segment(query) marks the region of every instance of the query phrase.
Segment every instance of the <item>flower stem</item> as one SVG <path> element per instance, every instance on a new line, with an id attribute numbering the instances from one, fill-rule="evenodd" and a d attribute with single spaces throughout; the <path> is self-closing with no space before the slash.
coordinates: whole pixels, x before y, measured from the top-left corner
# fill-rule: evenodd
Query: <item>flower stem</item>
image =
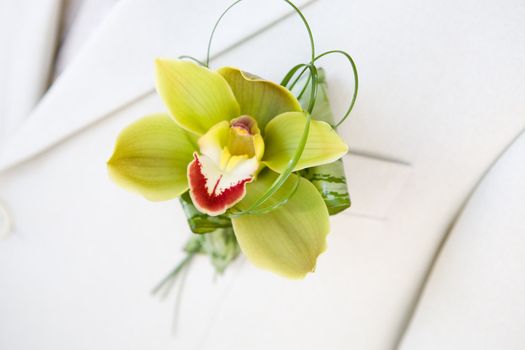
<path id="1" fill-rule="evenodd" d="M 157 295 L 163 288 L 165 292 L 161 295 L 163 299 L 168 295 L 172 288 L 177 277 L 182 270 L 192 259 L 195 255 L 195 253 L 188 253 L 186 257 L 167 275 L 157 284 L 151 292 L 152 295 Z"/>
<path id="2" fill-rule="evenodd" d="M 289 0 L 282 0 L 290 6 L 291 6 L 301 19 L 307 31 L 309 39 L 311 50 L 311 62 L 313 62 L 315 58 L 315 41 L 310 27 L 308 22 L 299 8 L 293 3 Z M 207 67 L 209 67 L 210 55 L 211 51 L 211 47 L 215 33 L 220 23 L 225 16 L 229 11 L 243 0 L 238 0 L 233 3 L 220 15 L 213 28 L 208 41 L 205 65 Z"/>

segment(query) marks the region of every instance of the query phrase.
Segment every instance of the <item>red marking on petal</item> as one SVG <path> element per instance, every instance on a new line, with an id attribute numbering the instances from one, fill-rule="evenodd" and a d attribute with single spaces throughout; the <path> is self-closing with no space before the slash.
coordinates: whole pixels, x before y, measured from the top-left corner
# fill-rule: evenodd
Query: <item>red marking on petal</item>
<path id="1" fill-rule="evenodd" d="M 253 177 L 246 178 L 241 180 L 234 185 L 225 189 L 221 192 L 217 194 L 217 188 L 222 177 L 222 175 L 214 185 L 213 192 L 209 194 L 207 186 L 207 178 L 202 172 L 202 165 L 197 154 L 194 154 L 194 160 L 188 165 L 188 175 L 190 191 L 190 195 L 195 206 L 202 212 L 212 216 L 223 214 L 226 210 L 236 204 L 244 197 L 246 190 L 246 183 L 251 182 Z"/>

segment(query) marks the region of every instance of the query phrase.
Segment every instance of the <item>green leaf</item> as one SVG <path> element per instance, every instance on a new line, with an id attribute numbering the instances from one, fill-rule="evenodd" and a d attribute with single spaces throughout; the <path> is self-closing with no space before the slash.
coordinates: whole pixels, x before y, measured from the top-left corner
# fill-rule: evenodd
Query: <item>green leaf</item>
<path id="1" fill-rule="evenodd" d="M 166 114 L 157 114 L 142 118 L 124 129 L 117 140 L 114 152 L 107 164 L 109 173 L 116 183 L 127 189 L 134 191 L 153 201 L 159 201 L 172 199 L 182 194 L 188 189 L 187 172 L 187 166 L 193 159 L 193 153 L 196 149 L 196 138 L 181 128 Z"/>
<path id="2" fill-rule="evenodd" d="M 240 110 L 232 90 L 224 78 L 218 73 L 191 62 L 179 60 L 168 60 L 156 59 L 156 84 L 158 93 L 162 98 L 172 116 L 181 127 L 199 135 L 203 134 L 214 125 L 224 120 L 230 120 L 239 116 Z"/>
<path id="3" fill-rule="evenodd" d="M 228 266 L 238 257 L 240 250 L 235 236 L 231 227 L 225 227 L 227 228 L 218 229 L 211 233 L 200 235 L 192 235 L 185 247 L 185 251 L 189 254 L 195 254 L 195 253 L 207 255 L 218 273 L 223 273 Z"/>
<path id="4" fill-rule="evenodd" d="M 232 219 L 233 228 L 241 249 L 248 259 L 256 266 L 290 278 L 302 278 L 308 273 L 314 271 L 318 257 L 326 248 L 326 237 L 329 231 L 329 219 L 327 209 L 318 191 L 308 180 L 291 175 L 281 188 L 266 202 L 268 206 L 282 202 L 295 188 L 295 192 L 285 204 L 267 213 L 258 215 L 247 214 Z M 277 178 L 278 174 L 266 168 L 259 176 L 255 182 L 248 184 L 247 195 L 237 206 L 242 210 L 248 208 Z M 296 181 L 300 181 L 297 188 Z"/>
<path id="5" fill-rule="evenodd" d="M 232 228 L 220 229 L 212 233 L 206 234 L 204 236 L 204 240 L 202 243 L 202 249 L 205 254 L 209 256 L 213 265 L 218 273 L 223 273 L 228 266 L 237 258 L 240 252 L 240 249 Z"/>
<path id="6" fill-rule="evenodd" d="M 328 209 L 330 215 L 334 215 L 345 210 L 351 206 L 350 196 L 349 196 L 345 173 L 344 169 L 343 160 L 340 159 L 332 163 L 305 169 L 301 174 L 312 183 L 320 193 Z"/>
<path id="7" fill-rule="evenodd" d="M 298 111 L 302 110 L 301 105 L 292 93 L 284 87 L 273 82 L 265 80 L 250 74 L 231 67 L 223 67 L 217 71 L 224 77 L 231 87 L 240 106 L 241 115 L 248 115 L 254 117 L 262 131 L 266 125 L 271 119 L 284 112 Z"/>
<path id="8" fill-rule="evenodd" d="M 288 112 L 280 115 L 270 121 L 266 127 L 265 134 L 265 153 L 263 157 L 263 163 L 273 170 L 280 173 L 285 169 L 288 163 L 295 153 L 305 127 L 306 121 L 305 115 L 301 112 Z M 331 163 L 345 155 L 349 148 L 331 126 L 325 122 L 312 120 L 306 145 L 301 157 L 294 170 L 295 171 L 310 167 Z"/>
<path id="9" fill-rule="evenodd" d="M 214 231 L 220 228 L 226 228 L 231 227 L 231 220 L 227 216 L 223 215 L 214 216 L 210 216 L 199 211 L 194 205 L 188 192 L 185 192 L 180 198 L 181 203 L 187 219 L 189 225 L 192 232 L 198 234 L 209 233 Z"/>
<path id="10" fill-rule="evenodd" d="M 316 103 L 312 112 L 312 118 L 316 120 L 323 121 L 331 125 L 335 124 L 334 123 L 334 118 L 332 110 L 330 104 L 328 94 L 328 86 L 326 80 L 326 76 L 323 68 L 318 68 L 317 72 L 318 74 L 318 86 Z M 299 100 L 304 109 L 306 108 L 309 102 L 310 92 L 312 86 L 309 84 L 305 90 L 299 98 Z M 308 80 L 306 76 L 301 79 L 298 85 L 301 89 Z M 298 91 L 299 95 L 302 91 Z"/>
<path id="11" fill-rule="evenodd" d="M 305 169 L 302 174 L 305 178 L 311 181 L 321 194 L 329 211 L 330 215 L 334 215 L 345 210 L 351 206 L 351 202 L 344 169 L 343 159 L 341 157 L 338 161 L 328 164 Z M 333 125 L 334 119 L 328 96 L 328 87 L 326 82 L 324 70 L 320 67 L 318 70 L 318 81 L 319 83 L 316 104 L 312 113 L 312 118 L 326 122 Z M 305 91 L 299 100 L 303 106 L 308 104 L 308 100 L 310 85 Z M 299 85 L 302 88 L 307 81 L 306 77 Z"/>

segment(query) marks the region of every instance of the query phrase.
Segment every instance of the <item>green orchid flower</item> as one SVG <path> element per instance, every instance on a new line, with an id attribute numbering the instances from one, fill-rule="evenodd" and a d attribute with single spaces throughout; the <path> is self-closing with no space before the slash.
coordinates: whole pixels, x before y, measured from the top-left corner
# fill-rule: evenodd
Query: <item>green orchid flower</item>
<path id="1" fill-rule="evenodd" d="M 118 184 L 154 201 L 171 200 L 188 192 L 193 204 L 202 213 L 212 216 L 241 212 L 245 215 L 231 215 L 232 226 L 241 250 L 254 265 L 290 278 L 301 278 L 315 269 L 317 258 L 326 249 L 326 237 L 329 231 L 329 213 L 321 195 L 313 184 L 297 174 L 291 174 L 279 189 L 265 201 L 265 207 L 270 209 L 255 214 L 248 211 L 287 168 L 295 154 L 307 123 L 307 115 L 294 95 L 284 87 L 231 67 L 225 67 L 214 71 L 188 61 L 157 59 L 156 64 L 156 87 L 169 112 L 147 116 L 126 128 L 118 138 L 114 152 L 108 163 L 109 173 Z M 334 162 L 347 153 L 348 147 L 327 122 L 311 120 L 303 153 L 293 169 L 293 172 Z"/>

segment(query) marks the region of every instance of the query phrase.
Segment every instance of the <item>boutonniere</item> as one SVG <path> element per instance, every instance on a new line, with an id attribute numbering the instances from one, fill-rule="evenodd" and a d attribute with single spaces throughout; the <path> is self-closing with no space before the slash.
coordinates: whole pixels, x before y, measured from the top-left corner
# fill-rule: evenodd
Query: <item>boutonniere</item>
<path id="1" fill-rule="evenodd" d="M 326 250 L 326 237 L 329 232 L 329 216 L 351 207 L 341 158 L 348 152 L 348 146 L 335 130 L 351 112 L 356 100 L 358 83 L 356 66 L 350 55 L 337 49 L 316 55 L 313 36 L 307 21 L 299 9 L 291 1 L 284 0 L 302 19 L 310 40 L 311 56 L 308 62 L 297 64 L 277 83 L 233 67 L 212 68 L 209 64 L 210 47 L 216 28 L 227 11 L 241 1 L 236 2 L 221 15 L 212 32 L 205 62 L 185 55 L 176 59 L 156 59 L 155 64 L 157 93 L 166 105 L 166 111 L 143 117 L 126 128 L 118 137 L 113 155 L 108 162 L 109 175 L 122 187 L 135 191 L 152 201 L 164 201 L 179 198 L 193 233 L 184 249 L 188 255 L 157 288 L 172 284 L 174 279 L 196 254 L 207 254 L 218 272 L 222 272 L 242 252 L 253 265 L 296 280 L 315 270 L 317 257 Z M 348 60 L 354 74 L 354 92 L 345 115 L 335 123 L 329 104 L 324 73 L 318 66 L 319 59 L 336 53 Z"/>

